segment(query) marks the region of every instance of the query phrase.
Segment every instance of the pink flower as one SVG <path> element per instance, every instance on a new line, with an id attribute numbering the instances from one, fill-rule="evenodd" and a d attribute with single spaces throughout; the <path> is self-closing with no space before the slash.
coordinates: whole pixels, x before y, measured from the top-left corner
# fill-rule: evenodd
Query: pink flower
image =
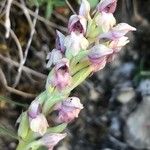
<path id="1" fill-rule="evenodd" d="M 101 27 L 102 27 L 102 28 L 104 32 L 108 32 L 116 23 L 116 19 L 114 17 L 112 13 L 107 13 L 103 12 L 98 15 L 97 16 L 95 20 L 96 20 L 96 24 Z"/>
<path id="2" fill-rule="evenodd" d="M 91 18 L 90 17 L 90 13 L 89 15 L 90 11 L 90 5 L 88 1 L 86 0 L 82 0 L 82 2 L 80 6 L 79 13 L 80 16 L 83 16 L 87 19 Z"/>
<path id="3" fill-rule="evenodd" d="M 59 50 L 63 53 L 65 52 L 65 48 L 64 43 L 65 36 L 59 31 L 57 29 L 56 34 L 57 32 L 56 41 L 56 49 Z"/>
<path id="4" fill-rule="evenodd" d="M 113 13 L 114 13 L 115 9 L 116 11 L 117 0 L 101 0 L 100 3 L 99 3 L 97 8 L 99 12 Z"/>
<path id="5" fill-rule="evenodd" d="M 78 34 L 73 32 L 65 38 L 65 42 L 64 44 L 66 48 L 66 52 L 65 54 L 67 58 L 69 58 L 73 56 L 75 56 L 82 50 L 86 50 L 89 45 L 89 43 L 87 39 L 83 36 L 83 34 L 78 33 Z"/>
<path id="6" fill-rule="evenodd" d="M 46 134 L 39 140 L 41 141 L 43 146 L 45 146 L 49 149 L 47 150 L 53 150 L 54 146 L 56 146 L 58 143 L 60 141 L 64 138 L 66 137 L 66 133 L 61 134 L 59 133 L 49 133 L 51 134 Z"/>
<path id="7" fill-rule="evenodd" d="M 57 49 L 53 49 L 50 53 L 49 52 L 47 56 L 48 62 L 46 67 L 49 68 L 53 65 L 54 65 L 59 61 L 61 60 L 63 56 L 62 55 L 61 51 Z"/>
<path id="8" fill-rule="evenodd" d="M 81 110 L 82 108 L 83 110 L 83 106 L 80 102 L 79 98 L 75 97 L 70 97 L 60 103 L 56 105 L 56 108 L 59 112 L 57 120 L 59 123 L 63 122 L 68 123 L 72 121 L 73 120 L 78 117 L 79 113 Z"/>
<path id="9" fill-rule="evenodd" d="M 69 72 L 69 63 L 68 59 L 64 58 L 58 62 L 54 68 L 54 74 L 52 78 L 49 78 L 51 79 L 47 82 L 50 84 L 54 87 L 55 87 L 59 90 L 61 90 L 68 86 L 69 85 L 70 85 L 71 80 L 71 76 Z"/>
<path id="10" fill-rule="evenodd" d="M 99 71 L 100 70 L 104 68 L 106 64 L 107 60 L 107 56 L 108 56 L 113 53 L 113 50 L 101 44 L 97 45 L 96 45 L 89 50 L 89 52 L 88 56 L 89 60 L 91 63 L 91 67 L 93 68 L 93 72 Z"/>
<path id="11" fill-rule="evenodd" d="M 128 37 L 124 36 L 111 42 L 109 45 L 110 48 L 113 49 L 113 50 L 115 53 L 120 51 L 122 47 L 126 45 L 128 42 L 129 44 L 129 40 Z"/>
<path id="12" fill-rule="evenodd" d="M 68 27 L 70 34 L 72 32 L 76 32 L 80 33 L 85 34 L 86 31 L 87 21 L 83 16 L 76 15 L 72 15 L 69 20 Z"/>
<path id="13" fill-rule="evenodd" d="M 122 48 L 124 46 L 128 43 L 129 43 L 129 41 L 128 37 L 123 36 L 123 37 L 120 38 L 113 41 L 109 44 L 109 46 L 113 51 L 114 52 L 110 55 L 108 57 L 107 61 L 109 62 L 113 61 L 116 55 Z"/>
<path id="14" fill-rule="evenodd" d="M 104 39 L 115 40 L 119 38 L 120 38 L 126 34 L 130 31 L 136 31 L 136 28 L 135 28 L 131 26 L 126 23 L 121 23 L 119 24 L 111 29 L 111 30 L 106 33 L 104 33 L 100 35 L 100 39 Z"/>
<path id="15" fill-rule="evenodd" d="M 30 129 L 34 132 L 36 132 L 40 134 L 40 135 L 44 135 L 46 133 L 47 129 L 48 125 L 49 126 L 45 116 L 41 113 L 42 110 L 41 109 L 40 102 L 39 104 L 38 100 L 34 100 L 29 107 L 28 112 L 29 119 Z"/>

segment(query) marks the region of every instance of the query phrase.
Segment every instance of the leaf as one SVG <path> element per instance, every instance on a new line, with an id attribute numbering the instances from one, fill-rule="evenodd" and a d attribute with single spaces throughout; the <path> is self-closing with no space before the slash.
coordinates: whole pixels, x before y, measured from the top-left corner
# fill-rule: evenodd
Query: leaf
<path id="1" fill-rule="evenodd" d="M 53 5 L 57 7 L 65 6 L 66 5 L 65 0 L 53 0 Z"/>
<path id="2" fill-rule="evenodd" d="M 46 14 L 45 14 L 47 19 L 50 18 L 51 15 L 53 10 L 53 4 L 51 0 L 49 0 L 47 3 L 46 10 Z"/>
<path id="3" fill-rule="evenodd" d="M 20 122 L 18 130 L 18 135 L 23 139 L 25 139 L 29 131 L 29 122 L 27 112 L 23 112 L 21 115 Z"/>
<path id="4" fill-rule="evenodd" d="M 2 96 L 0 96 L 0 101 L 3 101 L 13 104 L 27 108 L 29 106 L 27 104 L 23 104 L 18 102 L 16 102 L 6 97 Z"/>
<path id="5" fill-rule="evenodd" d="M 96 7 L 99 2 L 99 0 L 88 0 L 90 4 L 90 5 L 92 8 Z"/>
<path id="6" fill-rule="evenodd" d="M 3 135 L 8 136 L 15 139 L 19 140 L 19 138 L 16 133 L 11 130 L 13 129 L 10 129 L 1 124 L 0 125 L 0 135 Z"/>

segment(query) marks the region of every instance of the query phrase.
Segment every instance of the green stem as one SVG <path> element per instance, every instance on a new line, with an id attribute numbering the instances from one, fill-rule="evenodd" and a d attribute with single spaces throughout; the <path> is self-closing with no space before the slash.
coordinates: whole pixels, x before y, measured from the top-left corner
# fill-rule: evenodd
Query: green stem
<path id="1" fill-rule="evenodd" d="M 19 143 L 16 149 L 17 150 L 25 150 L 28 145 L 35 140 L 36 136 L 35 135 L 33 131 L 32 133 L 31 129 L 25 139 L 21 139 L 20 138 Z"/>

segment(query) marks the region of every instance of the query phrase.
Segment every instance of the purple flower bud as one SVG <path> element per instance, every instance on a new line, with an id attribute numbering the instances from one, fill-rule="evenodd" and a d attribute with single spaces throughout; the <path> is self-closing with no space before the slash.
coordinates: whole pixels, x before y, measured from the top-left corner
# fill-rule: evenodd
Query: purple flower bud
<path id="1" fill-rule="evenodd" d="M 37 117 L 37 114 L 38 116 L 41 112 L 41 106 L 38 100 L 35 99 L 34 102 L 33 100 L 28 109 L 28 113 L 29 117 L 33 119 Z"/>
<path id="2" fill-rule="evenodd" d="M 70 85 L 71 80 L 71 76 L 69 72 L 69 63 L 68 59 L 64 58 L 58 62 L 54 68 L 54 74 L 52 79 L 48 81 L 50 85 L 51 84 L 53 84 L 51 85 L 55 87 L 59 90 L 62 90 L 63 89 L 69 85 Z"/>
<path id="3" fill-rule="evenodd" d="M 56 33 L 57 33 L 56 42 L 56 49 L 61 51 L 63 54 L 65 52 L 64 41 L 65 37 L 61 32 L 57 30 Z"/>
<path id="4" fill-rule="evenodd" d="M 136 31 L 136 28 L 135 28 L 131 26 L 126 23 L 121 23 L 119 24 L 111 29 L 111 30 L 106 33 L 104 33 L 100 35 L 100 39 L 117 40 L 116 39 L 120 38 L 126 34 L 130 31 Z"/>
<path id="5" fill-rule="evenodd" d="M 77 118 L 79 113 L 81 110 L 82 108 L 83 110 L 83 106 L 80 102 L 80 99 L 76 97 L 71 97 L 67 98 L 68 99 L 62 101 L 61 103 L 57 104 L 56 108 L 59 112 L 57 120 L 57 122 L 61 123 L 63 122 L 68 123 L 72 121 L 76 118 Z"/>
<path id="6" fill-rule="evenodd" d="M 105 46 L 105 45 L 100 44 L 98 45 L 97 45 L 91 48 L 88 55 L 89 60 L 91 63 L 91 67 L 93 68 L 93 72 L 99 71 L 100 70 L 104 68 L 106 64 L 107 60 L 107 56 L 108 56 L 113 53 L 113 50 Z"/>
<path id="7" fill-rule="evenodd" d="M 86 0 L 82 0 L 82 2 L 80 6 L 79 13 L 80 16 L 83 16 L 87 19 L 91 18 L 90 17 L 90 13 L 89 15 L 90 11 L 90 5 L 88 1 Z"/>
<path id="8" fill-rule="evenodd" d="M 63 56 L 62 55 L 61 51 L 56 49 L 53 49 L 49 54 L 48 52 L 47 59 L 49 60 L 46 67 L 49 68 L 53 65 L 54 65 L 59 61 L 61 60 Z"/>
<path id="9" fill-rule="evenodd" d="M 68 27 L 70 34 L 72 32 L 76 32 L 80 33 L 85 34 L 86 31 L 87 21 L 83 16 L 76 15 L 72 15 L 69 20 Z"/>
<path id="10" fill-rule="evenodd" d="M 99 12 L 113 13 L 115 12 L 117 3 L 117 0 L 101 0 L 100 3 L 99 3 L 97 8 Z"/>
<path id="11" fill-rule="evenodd" d="M 42 145 L 47 147 L 48 149 L 49 150 L 53 150 L 54 146 L 56 146 L 60 140 L 61 141 L 64 137 L 65 138 L 67 134 L 65 133 L 62 134 L 58 133 L 51 133 L 49 134 L 45 134 L 40 140 L 42 143 Z"/>

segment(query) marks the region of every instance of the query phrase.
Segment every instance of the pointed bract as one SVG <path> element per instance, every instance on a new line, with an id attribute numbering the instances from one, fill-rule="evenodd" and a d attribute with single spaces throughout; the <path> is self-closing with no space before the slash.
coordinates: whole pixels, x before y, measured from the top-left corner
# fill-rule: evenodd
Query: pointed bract
<path id="1" fill-rule="evenodd" d="M 84 16 L 86 19 L 90 19 L 90 5 L 88 1 L 86 0 L 82 0 L 82 2 L 80 6 L 79 13 L 80 16 Z"/>
<path id="2" fill-rule="evenodd" d="M 65 37 L 61 32 L 57 30 L 56 33 L 57 33 L 56 40 L 55 45 L 56 43 L 56 49 L 61 51 L 63 54 L 65 52 L 64 41 Z"/>

